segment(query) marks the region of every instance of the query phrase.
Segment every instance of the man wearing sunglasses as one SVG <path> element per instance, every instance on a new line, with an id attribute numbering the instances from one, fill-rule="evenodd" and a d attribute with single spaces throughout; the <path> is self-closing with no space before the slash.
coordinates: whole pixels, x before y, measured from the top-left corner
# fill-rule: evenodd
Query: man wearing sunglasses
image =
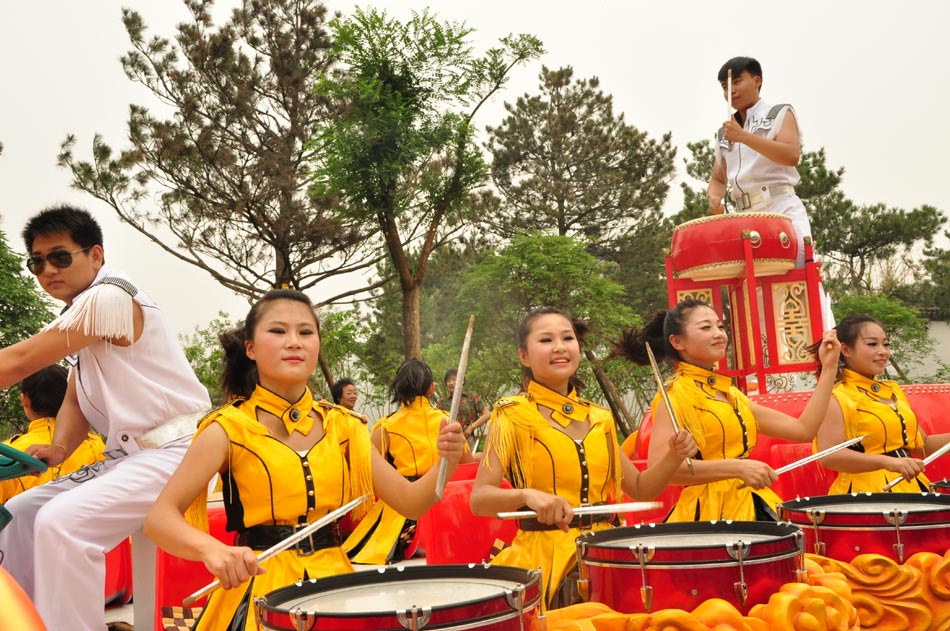
<path id="1" fill-rule="evenodd" d="M 90 426 L 106 438 L 105 460 L 15 497 L 6 506 L 14 518 L 0 534 L 0 562 L 29 594 L 49 631 L 105 630 L 104 605 L 105 552 L 142 527 L 146 512 L 183 456 L 200 416 L 211 406 L 207 392 L 194 375 L 169 324 L 157 306 L 126 277 L 106 266 L 101 228 L 87 211 L 67 206 L 46 209 L 29 220 L 22 234 L 29 256 L 26 265 L 49 295 L 65 303 L 65 310 L 38 335 L 0 350 L 0 388 L 9 387 L 41 368 L 65 358 L 71 366 L 65 399 L 59 411 L 51 445 L 30 447 L 27 452 L 53 466 L 59 465 L 81 444 Z"/>

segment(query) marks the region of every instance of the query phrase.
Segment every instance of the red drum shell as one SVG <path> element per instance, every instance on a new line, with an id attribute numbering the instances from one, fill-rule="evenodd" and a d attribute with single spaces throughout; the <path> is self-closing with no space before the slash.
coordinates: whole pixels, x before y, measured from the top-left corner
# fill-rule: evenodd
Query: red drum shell
<path id="1" fill-rule="evenodd" d="M 860 554 L 875 553 L 888 557 L 900 563 L 918 552 L 931 552 L 943 555 L 950 547 L 950 495 L 918 493 L 854 493 L 850 494 L 802 498 L 785 502 L 779 506 L 779 517 L 802 528 L 805 539 L 805 550 L 848 563 Z M 903 547 L 903 554 L 898 554 L 895 521 L 899 522 L 900 542 Z M 888 515 L 893 509 L 905 514 L 896 518 Z"/>
<path id="2" fill-rule="evenodd" d="M 691 610 L 709 598 L 720 598 L 747 612 L 753 605 L 763 603 L 785 583 L 794 582 L 803 562 L 801 531 L 795 526 L 765 522 L 709 522 L 647 524 L 583 534 L 577 541 L 582 577 L 589 579 L 589 600 L 602 603 L 619 612 L 638 613 L 648 611 L 640 593 L 644 583 L 653 588 L 651 612 L 667 608 Z M 729 547 L 741 541 L 748 546 L 743 556 L 742 576 L 749 591 L 745 603 L 741 602 L 735 587 L 740 580 L 739 564 Z M 638 543 L 648 549 L 642 572 L 637 553 Z"/>
<path id="3" fill-rule="evenodd" d="M 946 479 L 936 481 L 930 483 L 930 489 L 932 493 L 946 494 L 950 494 L 950 480 Z"/>
<path id="4" fill-rule="evenodd" d="M 420 621 L 418 628 L 446 630 L 485 629 L 496 631 L 536 630 L 540 628 L 539 609 L 541 598 L 539 572 L 512 567 L 484 565 L 395 566 L 307 581 L 273 591 L 255 602 L 255 613 L 262 628 L 271 631 L 402 631 L 412 627 L 412 610 L 420 617 L 430 616 L 424 624 Z"/>
<path id="5" fill-rule="evenodd" d="M 743 242 L 747 237 L 752 239 L 753 257 L 756 277 L 781 274 L 794 268 L 799 247 L 797 234 L 790 219 L 783 214 L 750 212 L 727 214 L 704 217 L 683 223 L 674 229 L 670 256 L 675 277 L 698 281 L 737 278 L 745 273 Z"/>

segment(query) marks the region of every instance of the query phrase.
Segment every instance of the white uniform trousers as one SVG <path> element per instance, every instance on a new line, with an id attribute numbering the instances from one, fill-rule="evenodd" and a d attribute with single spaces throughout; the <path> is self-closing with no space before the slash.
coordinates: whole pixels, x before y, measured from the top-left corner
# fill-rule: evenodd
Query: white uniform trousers
<path id="1" fill-rule="evenodd" d="M 787 195 L 773 200 L 767 205 L 753 207 L 743 212 L 766 212 L 782 214 L 789 218 L 797 234 L 798 240 L 798 254 L 795 266 L 800 269 L 804 268 L 805 258 L 804 238 L 812 235 L 808 216 L 804 204 L 797 195 Z M 819 284 L 819 295 L 823 330 L 829 330 L 835 326 L 835 320 L 831 308 L 830 301 L 824 289 L 823 284 Z M 814 254 L 817 260 L 817 251 Z"/>
<path id="2" fill-rule="evenodd" d="M 190 442 L 190 437 L 163 448 L 139 451 L 115 460 L 100 462 L 14 497 L 6 506 L 14 518 L 0 534 L 0 563 L 19 583 L 30 597 L 49 631 L 104 631 L 106 627 L 104 609 L 105 553 L 142 527 L 145 516 L 165 484 L 180 462 Z"/>

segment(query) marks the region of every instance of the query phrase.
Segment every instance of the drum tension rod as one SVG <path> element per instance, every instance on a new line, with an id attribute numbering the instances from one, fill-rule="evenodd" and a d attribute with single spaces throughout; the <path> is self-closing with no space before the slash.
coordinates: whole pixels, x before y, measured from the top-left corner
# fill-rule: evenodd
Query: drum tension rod
<path id="1" fill-rule="evenodd" d="M 631 553 L 639 563 L 641 572 L 641 587 L 640 591 L 642 604 L 647 612 L 652 612 L 653 596 L 653 587 L 647 583 L 645 568 L 647 563 L 652 560 L 655 553 L 655 547 L 651 546 L 644 546 L 641 542 L 636 545 L 629 548 Z"/>
<path id="2" fill-rule="evenodd" d="M 806 562 L 804 542 L 804 533 L 798 528 L 794 533 L 794 538 L 799 554 L 796 558 L 796 564 L 797 566 L 795 572 L 797 582 L 808 583 L 808 573 L 806 567 Z"/>
<path id="3" fill-rule="evenodd" d="M 396 612 L 397 619 L 403 627 L 409 631 L 420 631 L 425 628 L 428 624 L 432 614 L 431 607 L 426 607 L 420 608 L 414 605 L 409 610 L 409 614 L 407 617 L 407 610 L 400 610 Z"/>
<path id="4" fill-rule="evenodd" d="M 904 545 L 901 540 L 901 534 L 900 527 L 906 520 L 909 514 L 908 512 L 897 509 L 893 509 L 884 514 L 885 519 L 893 523 L 895 530 L 896 543 L 892 546 L 898 558 L 898 563 L 904 563 L 905 559 L 904 552 Z"/>
<path id="5" fill-rule="evenodd" d="M 306 611 L 297 606 L 288 613 L 291 622 L 294 626 L 296 631 L 310 631 L 315 625 L 317 617 L 316 612 Z"/>
<path id="6" fill-rule="evenodd" d="M 745 607 L 748 596 L 748 585 L 746 582 L 744 574 L 744 566 L 745 556 L 751 547 L 751 544 L 740 540 L 729 544 L 730 555 L 737 560 L 739 572 L 739 581 L 735 582 L 734 587 L 735 593 L 741 607 Z"/>
<path id="7" fill-rule="evenodd" d="M 589 601 L 590 597 L 589 572 L 587 565 L 585 562 L 588 545 L 583 539 L 583 537 L 579 537 L 576 541 L 576 552 L 578 572 L 577 588 L 579 596 L 585 601 Z"/>
<path id="8" fill-rule="evenodd" d="M 825 512 L 817 509 L 810 509 L 805 512 L 812 524 L 815 536 L 814 547 L 814 554 L 821 556 L 825 556 L 825 543 L 821 541 L 820 528 L 820 524 L 825 520 Z"/>

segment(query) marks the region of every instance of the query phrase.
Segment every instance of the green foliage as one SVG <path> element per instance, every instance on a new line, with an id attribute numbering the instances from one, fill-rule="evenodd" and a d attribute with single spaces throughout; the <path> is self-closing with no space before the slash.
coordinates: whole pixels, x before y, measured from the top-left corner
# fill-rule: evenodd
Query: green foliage
<path id="1" fill-rule="evenodd" d="M 341 71 L 321 74 L 318 93 L 344 104 L 341 113 L 319 129 L 313 144 L 320 149 L 313 165 L 319 177 L 310 190 L 318 198 L 338 197 L 342 214 L 373 230 L 384 243 L 402 294 L 403 357 L 418 356 L 421 351 L 418 296 L 432 252 L 456 232 L 471 190 L 484 180 L 486 168 L 474 138 L 472 119 L 486 100 L 503 86 L 512 67 L 542 53 L 540 41 L 527 35 L 505 37 L 482 57 L 474 57 L 469 40 L 471 29 L 456 23 L 440 22 L 426 11 L 415 13 L 405 24 L 374 9 L 357 9 L 351 17 L 331 21 L 335 42 L 332 52 L 344 67 Z"/>
<path id="2" fill-rule="evenodd" d="M 367 327 L 356 310 L 327 309 L 320 312 L 320 330 L 321 352 L 335 381 L 345 377 L 362 384 L 368 377 L 366 367 L 363 361 L 361 349 L 363 345 L 362 341 L 368 334 Z M 313 382 L 314 390 L 326 399 L 331 400 L 329 389 L 325 380 L 317 379 Z M 360 396 L 366 396 L 370 393 L 363 392 Z"/>
<path id="3" fill-rule="evenodd" d="M 0 229 L 0 349 L 28 338 L 40 330 L 52 317 L 52 305 L 44 292 L 37 287 L 35 280 L 24 273 L 24 263 L 26 256 L 12 251 L 7 242 L 6 234 Z M 25 421 L 19 399 L 19 388 L 9 388 L 0 392 L 0 437 L 5 437 L 22 428 Z"/>
<path id="4" fill-rule="evenodd" d="M 892 353 L 890 364 L 899 373 L 893 377 L 904 383 L 950 378 L 950 368 L 942 358 L 936 357 L 934 341 L 928 333 L 926 320 L 913 310 L 908 308 L 895 299 L 879 295 L 847 295 L 839 298 L 833 308 L 835 318 L 839 320 L 848 314 L 868 314 L 883 322 L 890 340 Z M 938 368 L 937 374 L 921 374 L 921 367 L 932 359 Z"/>
<path id="5" fill-rule="evenodd" d="M 946 321 L 950 320 L 950 249 L 934 247 L 925 249 L 919 266 L 914 269 L 914 282 L 895 287 L 890 291 L 891 295 L 917 310 L 928 319 Z M 950 230 L 944 233 L 944 239 L 950 239 Z"/>
<path id="6" fill-rule="evenodd" d="M 599 356 L 604 356 L 610 340 L 615 339 L 621 329 L 636 322 L 635 316 L 623 302 L 624 288 L 608 278 L 612 267 L 589 254 L 584 243 L 569 237 L 533 234 L 515 237 L 509 245 L 471 268 L 465 275 L 451 317 L 454 333 L 446 342 L 448 347 L 459 350 L 470 313 L 476 317 L 469 368 L 480 393 L 492 399 L 521 387 L 521 373 L 516 351 L 516 336 L 519 324 L 528 311 L 543 306 L 556 307 L 591 323 L 592 332 L 587 345 Z M 432 350 L 432 360 L 449 361 L 453 355 L 437 348 Z M 583 378 L 596 394 L 595 382 L 585 361 Z"/>
<path id="7" fill-rule="evenodd" d="M 439 379 L 449 367 L 457 367 L 462 338 L 457 336 L 456 328 L 449 317 L 456 303 L 462 280 L 469 269 L 483 259 L 492 249 L 491 244 L 483 240 L 463 238 L 448 243 L 434 252 L 428 264 L 428 271 L 419 291 L 422 356 Z M 385 287 L 374 302 L 366 341 L 361 351 L 361 358 L 371 375 L 369 379 L 380 392 L 384 391 L 404 358 L 402 353 L 401 296 L 398 286 L 391 284 Z M 470 384 L 476 383 L 478 379 L 470 373 L 466 380 Z M 392 270 L 381 269 L 379 274 L 384 275 Z"/>
<path id="8" fill-rule="evenodd" d="M 521 95 L 514 104 L 506 103 L 507 116 L 498 127 L 490 127 L 488 148 L 492 154 L 492 180 L 501 198 L 482 197 L 478 222 L 503 239 L 532 232 L 572 236 L 591 241 L 589 253 L 612 264 L 611 277 L 627 289 L 623 301 L 640 314 L 666 306 L 663 249 L 668 246 L 671 227 L 661 210 L 672 177 L 675 152 L 668 133 L 655 140 L 625 121 L 623 114 L 614 114 L 612 96 L 601 91 L 599 78 L 575 79 L 572 67 L 552 70 L 542 68 L 538 94 Z"/>
<path id="9" fill-rule="evenodd" d="M 669 189 L 675 152 L 668 132 L 658 141 L 625 122 L 623 114 L 614 115 L 612 96 L 601 91 L 599 78 L 575 79 L 572 67 L 551 70 L 544 66 L 540 74 L 540 94 L 520 96 L 514 104 L 505 103 L 508 115 L 499 126 L 488 129 L 493 183 L 504 199 L 498 212 L 481 220 L 503 238 L 536 231 L 589 238 L 602 242 L 623 234 L 649 211 L 661 208 Z"/>
<path id="10" fill-rule="evenodd" d="M 123 9 L 123 20 L 132 48 L 120 61 L 128 78 L 144 87 L 171 112 L 165 119 L 141 105 L 131 105 L 128 124 L 130 147 L 117 153 L 98 135 L 94 137 L 91 162 L 74 157 L 75 137 L 70 136 L 63 142 L 58 164 L 71 170 L 74 186 L 109 204 L 121 218 L 168 253 L 203 270 L 232 291 L 254 299 L 272 287 L 287 286 L 304 291 L 331 276 L 370 267 L 380 255 L 375 248 L 359 249 L 366 236 L 359 224 L 346 221 L 333 210 L 333 200 L 307 194 L 313 177 L 308 162 L 316 157 L 308 142 L 314 128 L 336 115 L 336 105 L 315 91 L 316 77 L 327 73 L 332 61 L 325 20 L 326 8 L 317 0 L 246 0 L 222 26 L 212 23 L 212 0 L 185 0 L 192 19 L 179 25 L 174 42 L 160 36 L 149 37 L 143 18 L 131 9 Z M 329 299 L 328 303 L 365 291 L 361 286 Z"/>
<path id="11" fill-rule="evenodd" d="M 234 328 L 238 324 L 230 320 L 228 314 L 219 310 L 216 318 L 203 327 L 198 326 L 192 334 L 179 336 L 186 358 L 200 381 L 208 390 L 211 399 L 212 405 L 217 406 L 225 403 L 221 385 L 222 372 L 223 350 L 219 340 L 220 335 Z"/>

